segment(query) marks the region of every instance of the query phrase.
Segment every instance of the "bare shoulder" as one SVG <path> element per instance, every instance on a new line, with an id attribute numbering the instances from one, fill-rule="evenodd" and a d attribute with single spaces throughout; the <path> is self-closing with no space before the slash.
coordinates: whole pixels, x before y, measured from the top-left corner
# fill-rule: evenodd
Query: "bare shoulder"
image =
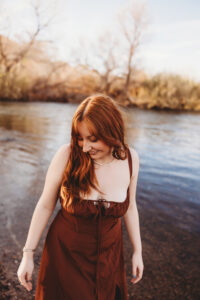
<path id="1" fill-rule="evenodd" d="M 67 163 L 70 153 L 70 144 L 63 144 L 63 145 L 59 147 L 59 148 L 55 154 L 52 160 L 52 161 L 54 164 L 62 162 L 63 166 L 66 162 Z"/>
<path id="2" fill-rule="evenodd" d="M 64 144 L 61 146 L 60 147 L 56 153 L 55 157 L 56 156 L 61 159 L 68 160 L 70 153 L 70 144 Z"/>
<path id="3" fill-rule="evenodd" d="M 56 153 L 55 154 L 50 164 L 48 172 L 52 176 L 60 181 L 62 177 L 64 171 L 69 158 L 70 152 L 70 144 L 65 144 L 61 146 L 60 146 Z"/>
<path id="4" fill-rule="evenodd" d="M 132 165 L 133 173 L 132 175 L 133 177 L 138 174 L 139 170 L 139 166 L 140 162 L 139 159 L 139 155 L 137 151 L 132 147 L 129 147 L 132 159 Z"/>
<path id="5" fill-rule="evenodd" d="M 139 161 L 139 155 L 137 151 L 132 147 L 129 147 L 131 153 L 132 159 L 132 160 L 136 159 L 135 160 Z"/>

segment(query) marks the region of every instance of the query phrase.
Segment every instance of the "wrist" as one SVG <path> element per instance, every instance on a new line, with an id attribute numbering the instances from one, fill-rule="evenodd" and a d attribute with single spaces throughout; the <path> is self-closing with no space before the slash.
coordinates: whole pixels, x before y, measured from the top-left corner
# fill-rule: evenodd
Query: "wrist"
<path id="1" fill-rule="evenodd" d="M 140 254 L 141 256 L 142 252 L 142 249 L 133 249 L 133 254 Z"/>
<path id="2" fill-rule="evenodd" d="M 36 249 L 25 247 L 23 249 L 23 255 L 26 256 L 33 256 Z"/>
<path id="3" fill-rule="evenodd" d="M 23 257 L 26 259 L 33 259 L 34 255 L 34 252 L 23 252 Z"/>

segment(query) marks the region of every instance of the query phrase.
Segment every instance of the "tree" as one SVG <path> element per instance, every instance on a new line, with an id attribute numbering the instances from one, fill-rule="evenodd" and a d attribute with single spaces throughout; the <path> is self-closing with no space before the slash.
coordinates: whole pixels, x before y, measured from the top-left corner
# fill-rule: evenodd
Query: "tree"
<path id="1" fill-rule="evenodd" d="M 109 94 L 111 85 L 115 79 L 115 76 L 119 67 L 118 60 L 118 53 L 117 53 L 119 46 L 119 40 L 108 30 L 98 37 L 95 49 L 96 57 L 96 62 L 97 66 L 100 71 L 101 83 L 101 91 L 106 94 Z"/>
<path id="2" fill-rule="evenodd" d="M 19 73 L 23 74 L 22 71 L 26 64 L 25 61 L 29 60 L 48 63 L 47 55 L 45 51 L 51 42 L 46 40 L 47 41 L 42 42 L 38 40 L 40 34 L 45 32 L 53 21 L 55 17 L 54 13 L 49 14 L 43 10 L 42 5 L 42 1 L 35 0 L 31 2 L 32 11 L 35 19 L 35 28 L 30 32 L 26 32 L 26 41 L 19 43 L 13 41 L 6 36 L 0 35 L 0 75 L 1 73 L 0 81 L 0 85 L 1 97 L 6 98 L 20 97 L 19 93 L 19 89 L 12 83 L 16 82 L 16 78 L 19 79 Z M 4 29 L 5 18 L 3 20 L 1 29 Z M 9 29 L 9 26 L 6 27 Z"/>
<path id="3" fill-rule="evenodd" d="M 143 35 L 148 23 L 146 9 L 145 4 L 138 1 L 133 1 L 119 13 L 118 18 L 122 36 L 121 44 L 125 45 L 124 46 L 124 51 L 125 55 L 123 55 L 124 59 L 124 77 L 125 81 L 124 82 L 123 97 L 129 98 L 128 94 L 128 90 L 130 85 L 132 76 L 134 71 L 134 58 L 137 51 L 142 41 Z"/>

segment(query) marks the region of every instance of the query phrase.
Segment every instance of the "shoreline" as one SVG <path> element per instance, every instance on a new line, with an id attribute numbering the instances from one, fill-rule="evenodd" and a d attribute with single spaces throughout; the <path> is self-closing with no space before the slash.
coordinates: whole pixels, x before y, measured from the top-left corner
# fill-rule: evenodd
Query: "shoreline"
<path id="1" fill-rule="evenodd" d="M 170 215 L 166 219 L 166 215 L 160 211 L 156 207 L 150 212 L 141 207 L 139 209 L 142 244 L 142 249 L 144 265 L 144 270 L 143 279 L 134 285 L 130 282 L 132 269 L 131 262 L 132 249 L 124 223 L 122 223 L 123 229 L 124 252 L 129 300 L 144 300 L 148 299 L 157 300 L 173 300 L 180 299 L 195 300 L 200 298 L 200 289 L 199 285 L 200 271 L 198 267 L 200 259 L 199 257 L 198 242 L 199 235 L 178 227 L 172 221 L 170 225 Z M 7 299 L 34 300 L 37 275 L 39 267 L 42 249 L 46 232 L 39 243 L 37 253 L 35 253 L 35 266 L 33 274 L 33 288 L 31 292 L 26 291 L 24 287 L 19 284 L 16 273 L 21 259 L 21 251 L 17 250 L 13 243 L 11 248 L 4 249 L 4 253 L 1 254 L 0 273 L 1 300 Z"/>
<path id="2" fill-rule="evenodd" d="M 192 109 L 186 108 L 188 109 L 180 108 L 167 107 L 163 107 L 156 105 L 157 106 L 148 107 L 146 106 L 146 102 L 144 103 L 138 99 L 138 104 L 137 102 L 133 102 L 126 100 L 120 101 L 116 100 L 117 103 L 123 108 L 136 108 L 149 111 L 158 111 L 180 113 L 184 112 L 185 113 L 195 113 L 199 114 L 200 112 L 200 107 L 197 109 Z M 58 103 L 67 104 L 72 104 L 76 105 L 80 104 L 82 100 L 83 100 L 90 95 L 82 95 L 80 96 L 75 96 L 75 100 L 65 99 L 46 99 L 45 101 L 39 100 L 18 99 L 4 99 L 0 98 L 0 103 L 51 103 L 60 104 Z M 112 98 L 115 99 L 115 97 Z"/>

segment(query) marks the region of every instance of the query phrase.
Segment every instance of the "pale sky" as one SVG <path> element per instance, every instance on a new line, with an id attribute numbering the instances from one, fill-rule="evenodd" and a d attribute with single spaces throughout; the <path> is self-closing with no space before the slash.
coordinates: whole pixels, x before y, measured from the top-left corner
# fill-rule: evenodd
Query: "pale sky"
<path id="1" fill-rule="evenodd" d="M 146 5 L 149 17 L 149 25 L 144 36 L 143 43 L 138 51 L 138 67 L 140 67 L 148 74 L 155 74 L 161 72 L 170 72 L 179 74 L 200 82 L 200 0 L 146 0 Z M 80 37 L 86 43 L 90 41 L 93 42 L 98 35 L 103 33 L 108 29 L 114 32 L 116 27 L 116 13 L 131 1 L 125 0 L 56 0 L 57 5 L 54 9 L 57 13 L 57 18 L 54 25 L 51 26 L 51 38 L 55 43 L 57 50 L 55 59 L 70 61 L 70 48 L 76 48 L 76 44 Z M 34 25 L 33 17 L 27 0 L 1 0 L 2 5 L 0 13 L 3 16 L 4 24 L 9 24 L 9 33 L 10 37 L 18 35 L 25 29 L 31 30 Z M 47 0 L 48 9 L 50 9 L 50 0 Z M 47 34 L 45 37 L 50 38 Z M 2 24 L 0 30 L 2 32 Z"/>

